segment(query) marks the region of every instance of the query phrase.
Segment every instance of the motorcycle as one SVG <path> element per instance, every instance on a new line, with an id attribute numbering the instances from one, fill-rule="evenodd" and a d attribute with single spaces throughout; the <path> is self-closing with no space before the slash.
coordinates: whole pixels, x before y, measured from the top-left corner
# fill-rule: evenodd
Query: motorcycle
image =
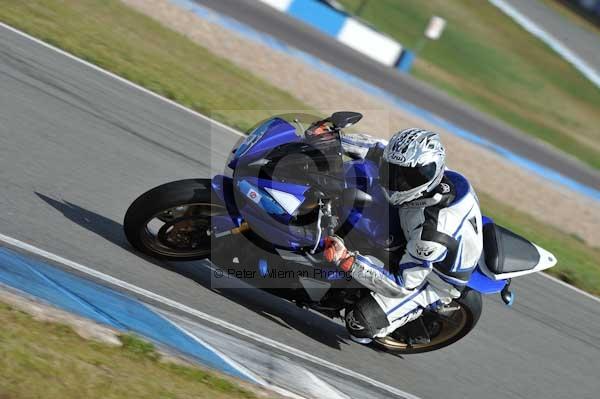
<path id="1" fill-rule="evenodd" d="M 370 157 L 354 159 L 344 155 L 341 138 L 342 131 L 357 123 L 363 115 L 353 112 L 337 112 L 326 118 L 303 114 L 277 115 L 257 124 L 235 146 L 226 162 L 227 171 L 210 179 L 189 179 L 163 184 L 143 194 L 132 203 L 125 216 L 124 228 L 127 239 L 134 248 L 154 258 L 180 261 L 185 260 L 210 259 L 217 268 L 226 274 L 247 280 L 251 285 L 332 318 L 340 317 L 370 291 L 322 259 L 323 237 L 334 234 L 343 237 L 349 247 L 377 259 L 385 259 L 391 266 L 403 240 L 397 211 L 390 207 L 378 182 L 378 166 Z M 483 216 L 483 255 L 460 297 L 446 305 L 425 309 L 420 317 L 372 343 L 384 351 L 401 354 L 429 352 L 448 346 L 468 334 L 476 326 L 482 311 L 482 295 L 498 293 L 508 306 L 515 300 L 509 286 L 512 278 L 544 270 L 557 264 L 551 253 Z"/>

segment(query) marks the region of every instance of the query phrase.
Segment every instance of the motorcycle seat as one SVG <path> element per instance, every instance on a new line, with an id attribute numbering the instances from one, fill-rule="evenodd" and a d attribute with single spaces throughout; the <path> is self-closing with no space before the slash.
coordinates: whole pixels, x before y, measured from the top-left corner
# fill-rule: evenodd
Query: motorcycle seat
<path id="1" fill-rule="evenodd" d="M 531 242 L 507 229 L 493 223 L 489 223 L 483 226 L 483 242 L 485 263 L 489 271 L 495 274 L 500 274 L 531 270 L 537 266 L 540 260 L 540 255 L 538 250 Z"/>

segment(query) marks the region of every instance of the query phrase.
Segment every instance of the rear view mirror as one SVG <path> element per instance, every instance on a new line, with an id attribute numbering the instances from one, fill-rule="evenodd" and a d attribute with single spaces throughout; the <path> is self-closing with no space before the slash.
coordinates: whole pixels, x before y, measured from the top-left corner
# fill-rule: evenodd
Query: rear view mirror
<path id="1" fill-rule="evenodd" d="M 346 128 L 357 123 L 362 119 L 363 115 L 359 113 L 355 112 L 334 112 L 329 119 L 332 124 L 341 129 Z"/>

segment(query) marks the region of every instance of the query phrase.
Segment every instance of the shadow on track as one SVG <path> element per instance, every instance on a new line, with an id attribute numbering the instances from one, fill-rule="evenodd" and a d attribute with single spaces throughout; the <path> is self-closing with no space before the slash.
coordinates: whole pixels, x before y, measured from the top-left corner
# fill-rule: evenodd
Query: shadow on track
<path id="1" fill-rule="evenodd" d="M 136 252 L 128 243 L 125 237 L 122 224 L 65 200 L 59 201 L 40 193 L 34 192 L 38 197 L 46 203 L 63 214 L 67 219 L 109 241 L 123 249 L 133 253 L 153 264 L 167 269 L 186 277 L 259 315 L 283 327 L 296 330 L 316 341 L 336 349 L 341 349 L 341 345 L 349 345 L 349 338 L 345 327 L 315 313 L 303 310 L 291 303 L 261 290 L 251 287 L 242 281 L 230 277 L 225 287 L 216 289 L 212 285 L 212 272 L 207 261 L 179 262 L 160 261 Z"/>

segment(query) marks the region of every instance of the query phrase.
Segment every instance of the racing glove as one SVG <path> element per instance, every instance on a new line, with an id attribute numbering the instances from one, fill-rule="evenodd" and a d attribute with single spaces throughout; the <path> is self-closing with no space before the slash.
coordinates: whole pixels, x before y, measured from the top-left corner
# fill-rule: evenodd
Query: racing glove
<path id="1" fill-rule="evenodd" d="M 329 236 L 324 239 L 325 245 L 324 252 L 324 256 L 327 261 L 333 263 L 341 269 L 346 272 L 350 271 L 354 263 L 355 259 L 355 254 L 347 250 L 344 243 L 343 239 L 337 236 Z"/>

